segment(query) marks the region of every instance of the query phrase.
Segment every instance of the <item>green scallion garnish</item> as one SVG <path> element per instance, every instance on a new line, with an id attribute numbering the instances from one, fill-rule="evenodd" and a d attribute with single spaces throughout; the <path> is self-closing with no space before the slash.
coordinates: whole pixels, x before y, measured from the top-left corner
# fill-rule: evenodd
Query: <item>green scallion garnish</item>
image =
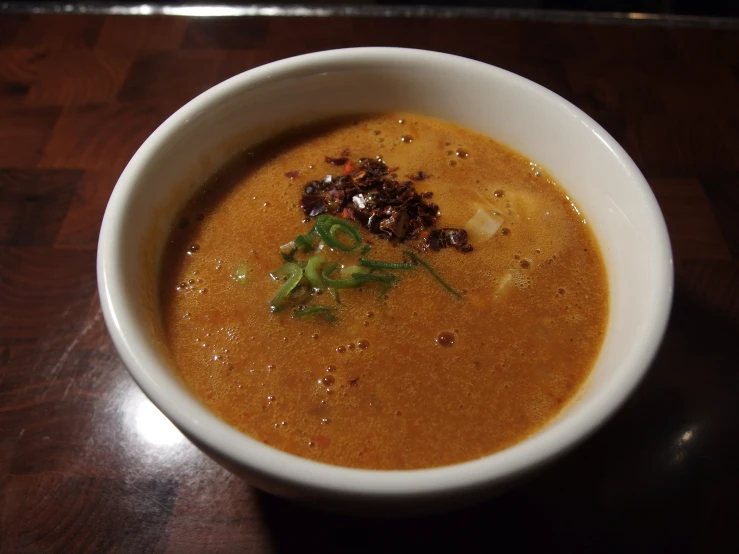
<path id="1" fill-rule="evenodd" d="M 319 270 L 325 261 L 322 257 L 316 255 L 311 257 L 306 264 L 304 271 L 304 275 L 314 289 L 322 290 L 326 286 Z"/>
<path id="2" fill-rule="evenodd" d="M 361 283 L 370 282 L 370 281 L 383 283 L 388 284 L 396 283 L 401 281 L 401 278 L 391 274 L 384 275 L 361 273 L 355 273 L 351 275 L 352 279 Z"/>
<path id="3" fill-rule="evenodd" d="M 353 288 L 360 286 L 361 282 L 350 278 L 333 279 L 330 275 L 337 269 L 338 265 L 337 263 L 332 263 L 324 266 L 321 276 L 326 285 L 334 289 Z"/>
<path id="4" fill-rule="evenodd" d="M 310 232 L 304 235 L 298 235 L 293 241 L 297 248 L 301 249 L 302 251 L 306 251 L 314 249 L 314 230 L 311 230 Z"/>
<path id="5" fill-rule="evenodd" d="M 275 279 L 287 278 L 270 302 L 272 312 L 277 312 L 281 310 L 289 295 L 298 285 L 303 277 L 303 270 L 298 264 L 290 262 L 286 264 L 273 273 L 272 276 Z"/>
<path id="6" fill-rule="evenodd" d="M 325 307 L 310 307 L 302 310 L 293 312 L 292 314 L 292 318 L 300 318 L 305 317 L 322 315 L 327 321 L 332 322 L 337 318 L 333 314 L 333 310 Z"/>
<path id="7" fill-rule="evenodd" d="M 380 261 L 376 260 L 372 260 L 365 258 L 360 258 L 359 262 L 361 266 L 372 268 L 384 269 L 403 270 L 410 270 L 415 268 L 414 264 L 408 263 L 401 263 Z"/>
<path id="8" fill-rule="evenodd" d="M 341 304 L 341 300 L 339 290 L 338 290 L 334 288 L 329 288 L 329 290 L 332 296 L 337 304 Z"/>
<path id="9" fill-rule="evenodd" d="M 404 252 L 407 256 L 421 265 L 447 290 L 453 295 L 461 299 L 461 295 L 441 278 L 433 269 L 430 265 L 415 254 L 409 250 L 405 250 Z"/>
<path id="10" fill-rule="evenodd" d="M 340 218 L 323 214 L 316 219 L 314 229 L 327 246 L 346 252 L 349 252 L 357 248 L 361 243 L 361 237 L 358 231 L 352 224 L 345 220 Z M 340 240 L 339 235 L 343 235 L 352 241 L 348 244 Z"/>

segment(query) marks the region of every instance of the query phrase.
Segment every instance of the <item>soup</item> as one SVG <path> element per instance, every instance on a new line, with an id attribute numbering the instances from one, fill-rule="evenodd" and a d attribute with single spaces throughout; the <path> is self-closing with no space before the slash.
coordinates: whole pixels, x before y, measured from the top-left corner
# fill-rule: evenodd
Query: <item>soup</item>
<path id="1" fill-rule="evenodd" d="M 491 139 L 452 124 L 412 114 L 382 114 L 326 122 L 287 134 L 242 153 L 212 177 L 176 220 L 164 255 L 160 282 L 163 328 L 174 364 L 185 383 L 206 406 L 226 422 L 255 439 L 292 454 L 332 464 L 372 469 L 411 469 L 447 465 L 479 458 L 518 443 L 548 423 L 579 391 L 594 364 L 606 331 L 608 290 L 605 267 L 595 238 L 573 200 L 536 164 Z"/>

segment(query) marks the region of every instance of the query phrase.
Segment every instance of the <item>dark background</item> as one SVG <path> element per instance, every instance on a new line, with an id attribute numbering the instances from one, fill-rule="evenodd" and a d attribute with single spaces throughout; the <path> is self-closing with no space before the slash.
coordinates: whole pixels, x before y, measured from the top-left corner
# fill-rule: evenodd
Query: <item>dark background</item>
<path id="1" fill-rule="evenodd" d="M 16 0 L 9 3 L 16 7 L 25 5 L 34 6 L 57 3 L 82 4 L 94 4 L 100 6 L 148 4 L 154 5 L 161 4 L 171 5 L 192 4 L 246 5 L 251 4 L 274 5 L 357 5 L 390 6 L 394 5 L 417 6 L 470 7 L 481 8 L 554 10 L 606 12 L 635 12 L 659 14 L 694 15 L 720 17 L 739 17 L 739 0 L 456 0 L 287 0 L 265 0 L 261 2 L 250 2 L 246 0 L 192 0 L 185 2 L 175 0 L 165 1 L 111 1 L 51 2 L 47 0 Z"/>
<path id="2" fill-rule="evenodd" d="M 421 1 L 405 0 L 385 0 L 365 1 L 335 2 L 345 4 L 419 5 L 464 6 L 499 8 L 522 8 L 552 10 L 596 11 L 617 12 L 636 12 L 670 14 L 725 16 L 739 16 L 739 1 L 735 0 L 463 0 L 454 2 L 449 0 L 425 0 Z M 318 2 L 305 1 L 306 4 L 322 3 Z M 296 3 L 294 2 L 274 2 L 278 3 Z"/>

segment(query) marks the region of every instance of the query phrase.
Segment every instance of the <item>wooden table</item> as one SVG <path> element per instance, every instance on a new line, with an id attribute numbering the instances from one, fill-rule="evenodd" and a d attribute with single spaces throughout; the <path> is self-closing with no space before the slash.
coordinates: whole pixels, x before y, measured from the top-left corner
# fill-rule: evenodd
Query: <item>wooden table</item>
<path id="1" fill-rule="evenodd" d="M 0 15 L 0 552 L 264 552 L 277 550 L 378 552 L 398 551 L 738 552 L 736 527 L 739 516 L 739 33 L 736 26 L 600 23 L 485 18 L 291 17 L 204 18 L 59 15 Z M 648 377 L 625 407 L 593 438 L 528 483 L 481 506 L 443 516 L 401 521 L 367 520 L 318 513 L 255 491 L 201 454 L 154 409 L 129 376 L 112 347 L 101 316 L 95 277 L 96 242 L 105 204 L 121 170 L 144 139 L 180 105 L 221 80 L 266 62 L 303 52 L 359 45 L 391 45 L 441 50 L 489 62 L 521 74 L 557 92 L 590 114 L 619 140 L 647 176 L 667 219 L 675 254 L 676 294 L 667 336 Z"/>

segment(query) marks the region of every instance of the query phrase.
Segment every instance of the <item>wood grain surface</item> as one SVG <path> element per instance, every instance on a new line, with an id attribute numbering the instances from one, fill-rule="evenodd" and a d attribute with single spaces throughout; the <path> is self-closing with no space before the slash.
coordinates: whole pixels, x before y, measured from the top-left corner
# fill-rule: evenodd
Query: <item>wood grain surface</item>
<path id="1" fill-rule="evenodd" d="M 735 30 L 456 19 L 329 18 L 171 18 L 164 17 L 0 15 L 0 552 L 424 552 L 737 552 L 739 508 L 739 33 Z M 649 376 L 626 406 L 592 439 L 527 483 L 482 505 L 446 515 L 406 520 L 360 519 L 315 512 L 253 490 L 200 453 L 148 402 L 124 369 L 106 333 L 96 292 L 95 251 L 101 216 L 119 173 L 147 135 L 184 102 L 229 76 L 273 60 L 310 51 L 360 45 L 394 45 L 446 51 L 498 65 L 543 84 L 582 108 L 617 138 L 647 176 L 665 214 L 675 252 L 676 294 L 667 336 Z"/>

